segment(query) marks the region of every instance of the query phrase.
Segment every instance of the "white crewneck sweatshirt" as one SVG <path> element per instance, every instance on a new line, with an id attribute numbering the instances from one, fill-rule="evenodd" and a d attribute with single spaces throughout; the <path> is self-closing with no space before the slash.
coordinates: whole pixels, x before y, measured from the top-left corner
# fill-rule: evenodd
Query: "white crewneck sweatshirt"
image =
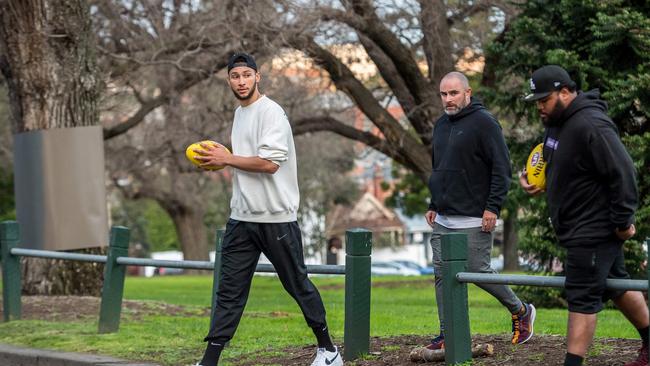
<path id="1" fill-rule="evenodd" d="M 296 221 L 300 197 L 298 188 L 296 156 L 291 127 L 287 117 L 281 106 L 265 96 L 261 96 L 257 101 L 245 107 L 240 106 L 236 110 L 231 135 L 233 154 L 246 157 L 256 156 L 270 161 L 280 166 L 274 174 L 249 172 L 234 168 L 233 187 L 233 195 L 231 201 L 231 219 L 243 221 L 265 223 L 276 223 Z"/>

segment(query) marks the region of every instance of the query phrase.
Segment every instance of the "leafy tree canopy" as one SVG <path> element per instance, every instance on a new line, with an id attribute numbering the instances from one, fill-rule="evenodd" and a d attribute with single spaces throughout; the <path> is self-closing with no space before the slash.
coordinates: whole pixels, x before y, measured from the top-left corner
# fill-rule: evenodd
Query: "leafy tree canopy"
<path id="1" fill-rule="evenodd" d="M 637 236 L 626 244 L 629 271 L 640 276 L 642 268 L 638 265 L 645 256 L 641 249 L 641 240 L 650 234 L 649 215 L 650 197 L 650 151 L 648 147 L 650 143 L 650 31 L 650 3 L 643 1 L 627 1 L 565 0 L 554 2 L 534 0 L 522 4 L 522 12 L 487 49 L 482 93 L 487 96 L 488 106 L 497 109 L 501 119 L 508 121 L 509 141 L 513 162 L 523 164 L 530 148 L 541 139 L 541 123 L 532 104 L 524 103 L 521 98 L 528 90 L 527 80 L 535 69 L 546 64 L 558 64 L 568 70 L 581 90 L 600 89 L 602 97 L 609 105 L 609 114 L 620 129 L 623 140 L 637 167 L 640 196 L 640 207 L 637 213 Z M 549 226 L 544 202 L 517 193 L 514 186 L 509 195 L 510 202 L 520 209 L 520 248 L 544 262 L 555 256 L 562 256 L 564 251 L 558 251 Z"/>
<path id="2" fill-rule="evenodd" d="M 488 47 L 485 80 L 491 101 L 513 114 L 517 121 L 538 120 L 533 106 L 522 102 L 520 97 L 528 91 L 527 79 L 535 69 L 546 64 L 558 64 L 567 69 L 582 90 L 599 88 L 604 99 L 608 102 L 610 115 L 623 131 L 636 134 L 649 131 L 650 103 L 650 11 L 650 2 L 615 0 L 605 2 L 594 0 L 566 0 L 554 2 L 535 0 L 524 3 L 522 14 L 513 20 L 504 33 Z"/>

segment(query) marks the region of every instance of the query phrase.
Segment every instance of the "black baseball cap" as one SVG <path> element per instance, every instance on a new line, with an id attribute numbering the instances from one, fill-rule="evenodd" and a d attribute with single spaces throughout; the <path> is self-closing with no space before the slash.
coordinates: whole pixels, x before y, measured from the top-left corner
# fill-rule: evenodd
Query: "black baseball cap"
<path id="1" fill-rule="evenodd" d="M 559 66 L 555 65 L 548 65 L 540 68 L 533 72 L 530 82 L 531 93 L 524 97 L 524 101 L 536 101 L 550 95 L 553 91 L 557 91 L 565 87 L 569 87 L 570 89 L 574 89 L 576 85 L 574 81 L 570 77 L 566 70 Z"/>
<path id="2" fill-rule="evenodd" d="M 234 53 L 230 58 L 228 62 L 227 70 L 229 73 L 231 69 L 235 67 L 244 66 L 249 67 L 257 71 L 257 66 L 253 56 L 246 53 Z"/>

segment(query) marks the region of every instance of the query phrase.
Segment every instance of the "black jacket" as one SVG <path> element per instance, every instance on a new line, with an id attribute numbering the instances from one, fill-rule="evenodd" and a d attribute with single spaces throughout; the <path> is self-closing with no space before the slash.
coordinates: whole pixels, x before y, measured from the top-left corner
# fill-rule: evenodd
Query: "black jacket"
<path id="1" fill-rule="evenodd" d="M 635 169 L 631 158 L 620 140 L 616 126 L 607 115 L 607 105 L 600 98 L 599 90 L 592 90 L 578 95 L 562 114 L 556 126 L 547 128 L 544 149 L 544 157 L 546 161 L 547 199 L 552 222 L 560 243 L 566 246 L 611 240 L 615 240 L 615 229 L 627 227 L 634 222 L 634 215 L 638 202 L 638 195 L 635 176 Z"/>
<path id="2" fill-rule="evenodd" d="M 460 215 L 474 217 L 482 217 L 486 209 L 498 215 L 505 199 L 510 183 L 511 174 L 509 154 L 499 123 L 478 100 L 472 98 L 471 103 L 456 115 L 450 116 L 446 114 L 439 118 L 434 127 L 433 136 L 432 173 L 428 183 L 432 198 L 429 209 L 444 215 Z"/>

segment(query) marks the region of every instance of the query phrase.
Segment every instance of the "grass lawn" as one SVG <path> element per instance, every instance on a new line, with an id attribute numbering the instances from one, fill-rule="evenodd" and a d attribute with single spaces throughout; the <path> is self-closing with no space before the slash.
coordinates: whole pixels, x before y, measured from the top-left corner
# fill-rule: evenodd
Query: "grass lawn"
<path id="1" fill-rule="evenodd" d="M 209 317 L 159 315 L 136 318 L 124 312 L 120 330 L 117 334 L 97 335 L 97 319 L 91 322 L 48 322 L 29 320 L 0 323 L 0 343 L 5 343 L 33 347 L 102 354 L 136 360 L 151 360 L 166 365 L 186 365 L 197 361 L 205 347 L 202 340 L 208 329 Z M 276 277 L 255 276 L 246 310 L 234 339 L 224 353 L 224 358 L 236 359 L 238 354 L 256 352 L 269 353 L 288 345 L 308 345 L 314 343 L 313 333 L 306 325 L 297 305 L 284 291 Z M 423 281 L 424 277 L 414 278 L 381 278 L 373 278 L 371 325 L 371 336 L 385 336 L 407 334 L 427 335 L 437 331 L 438 325 L 432 281 Z M 212 276 L 177 276 L 179 277 L 127 278 L 124 297 L 129 300 L 160 301 L 183 306 L 198 313 L 210 303 Z M 472 333 L 489 334 L 510 333 L 510 315 L 497 301 L 473 285 L 469 286 L 470 319 Z M 312 279 L 318 287 L 326 305 L 330 330 L 337 343 L 342 343 L 344 316 L 344 277 L 316 277 Z M 618 311 L 606 310 L 599 315 L 597 337 L 635 338 L 639 336 Z M 563 309 L 538 309 L 535 333 L 565 335 L 567 311 Z"/>

